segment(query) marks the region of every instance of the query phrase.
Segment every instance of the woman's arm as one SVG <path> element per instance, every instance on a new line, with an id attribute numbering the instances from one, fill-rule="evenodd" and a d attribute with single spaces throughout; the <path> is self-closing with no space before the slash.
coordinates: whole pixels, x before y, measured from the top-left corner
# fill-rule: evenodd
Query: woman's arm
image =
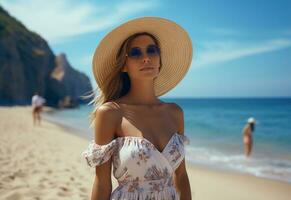
<path id="1" fill-rule="evenodd" d="M 92 189 L 91 200 L 109 200 L 110 198 L 111 193 L 112 189 L 111 174 L 111 158 L 110 160 L 103 164 L 99 166 L 96 166 L 94 183 Z"/>
<path id="2" fill-rule="evenodd" d="M 95 137 L 95 143 L 101 145 L 107 144 L 114 139 L 117 128 L 120 122 L 120 112 L 113 106 L 109 102 L 102 105 L 96 110 L 95 115 L 94 127 Z M 94 183 L 92 189 L 91 200 L 109 200 L 112 190 L 111 172 L 112 164 L 112 157 L 107 162 L 95 167 L 95 178 Z"/>
<path id="3" fill-rule="evenodd" d="M 180 200 L 190 200 L 192 199 L 191 194 L 190 182 L 189 181 L 188 176 L 185 165 L 185 159 L 184 159 L 176 170 L 175 173 L 175 185 L 180 194 Z"/>
<path id="4" fill-rule="evenodd" d="M 185 164 L 185 159 L 183 159 L 183 160 L 175 172 L 175 177 L 174 182 L 175 180 L 175 185 L 180 194 L 180 200 L 190 200 L 192 199 L 191 194 L 191 189 Z M 183 135 L 184 131 L 184 113 L 182 108 L 178 105 L 174 103 L 173 110 L 174 115 L 177 126 L 178 133 Z"/>

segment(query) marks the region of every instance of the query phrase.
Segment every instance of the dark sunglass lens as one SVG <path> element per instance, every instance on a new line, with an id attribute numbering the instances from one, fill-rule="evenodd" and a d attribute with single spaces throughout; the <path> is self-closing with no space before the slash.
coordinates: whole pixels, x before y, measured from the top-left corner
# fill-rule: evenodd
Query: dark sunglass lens
<path id="1" fill-rule="evenodd" d="M 149 46 L 148 46 L 147 50 L 147 54 L 150 55 L 158 55 L 159 53 L 159 48 L 155 45 L 151 45 Z"/>
<path id="2" fill-rule="evenodd" d="M 132 48 L 129 52 L 129 57 L 136 58 L 140 57 L 142 54 L 141 50 L 138 48 Z"/>

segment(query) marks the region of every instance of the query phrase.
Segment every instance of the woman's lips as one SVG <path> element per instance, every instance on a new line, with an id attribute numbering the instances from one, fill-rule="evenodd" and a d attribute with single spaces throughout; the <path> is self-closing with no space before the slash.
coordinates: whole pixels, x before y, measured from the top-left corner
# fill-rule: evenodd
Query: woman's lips
<path id="1" fill-rule="evenodd" d="M 140 70 L 140 71 L 153 70 L 155 68 L 151 67 L 145 67 Z"/>

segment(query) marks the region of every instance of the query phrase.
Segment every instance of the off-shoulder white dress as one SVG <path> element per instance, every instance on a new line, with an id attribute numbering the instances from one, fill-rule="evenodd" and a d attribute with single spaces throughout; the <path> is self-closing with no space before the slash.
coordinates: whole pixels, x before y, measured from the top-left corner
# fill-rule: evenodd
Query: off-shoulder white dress
<path id="1" fill-rule="evenodd" d="M 115 188 L 110 197 L 111 200 L 179 200 L 179 195 L 173 184 L 173 175 L 185 156 L 184 144 L 189 144 L 188 136 L 179 134 L 176 131 L 172 136 L 161 153 L 147 138 L 131 136 L 118 137 L 107 144 L 101 145 L 96 144 L 94 140 L 91 140 L 86 150 L 82 154 L 90 167 L 94 167 L 108 161 L 112 156 L 113 174 L 119 184 L 117 188 Z"/>

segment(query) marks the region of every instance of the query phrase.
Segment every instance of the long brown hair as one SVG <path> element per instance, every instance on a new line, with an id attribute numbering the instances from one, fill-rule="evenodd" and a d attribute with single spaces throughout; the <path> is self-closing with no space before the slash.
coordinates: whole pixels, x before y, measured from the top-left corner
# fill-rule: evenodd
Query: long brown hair
<path id="1" fill-rule="evenodd" d="M 90 115 L 90 127 L 94 126 L 95 118 L 95 113 L 99 106 L 109 101 L 115 100 L 123 96 L 129 92 L 131 83 L 130 78 L 127 72 L 121 72 L 126 62 L 126 54 L 128 51 L 132 41 L 139 36 L 146 35 L 152 38 L 156 45 L 160 46 L 159 42 L 156 37 L 151 34 L 147 32 L 140 32 L 132 35 L 126 39 L 125 39 L 120 48 L 116 56 L 116 62 L 115 66 L 112 71 L 107 77 L 104 81 L 102 88 L 98 88 L 92 91 L 92 93 L 86 97 L 90 98 L 94 97 L 92 101 L 88 105 L 93 104 L 94 108 Z M 162 61 L 160 56 L 160 71 L 162 66 Z M 98 91 L 98 96 L 97 94 Z"/>

